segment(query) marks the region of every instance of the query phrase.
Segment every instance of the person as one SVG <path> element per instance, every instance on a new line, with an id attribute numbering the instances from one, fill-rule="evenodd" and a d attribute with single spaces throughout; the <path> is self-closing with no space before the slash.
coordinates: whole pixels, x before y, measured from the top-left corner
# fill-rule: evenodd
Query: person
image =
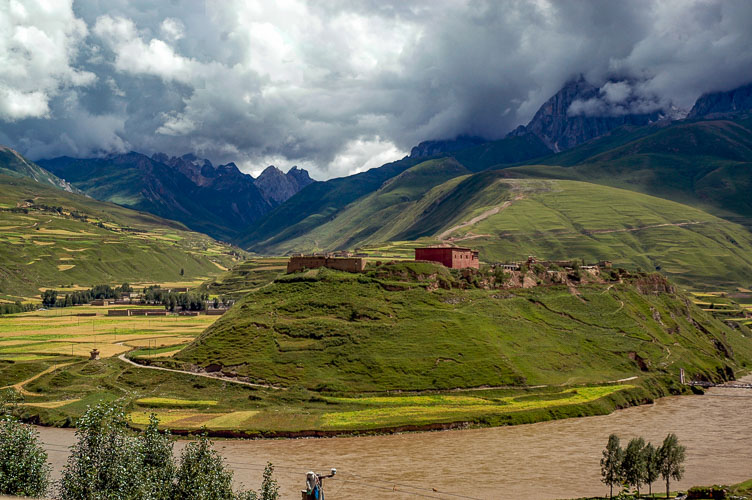
<path id="1" fill-rule="evenodd" d="M 328 475 L 319 475 L 312 471 L 307 472 L 306 477 L 306 494 L 308 500 L 324 500 L 323 479 L 333 477 L 336 473 L 336 469 L 331 469 L 331 473 Z"/>

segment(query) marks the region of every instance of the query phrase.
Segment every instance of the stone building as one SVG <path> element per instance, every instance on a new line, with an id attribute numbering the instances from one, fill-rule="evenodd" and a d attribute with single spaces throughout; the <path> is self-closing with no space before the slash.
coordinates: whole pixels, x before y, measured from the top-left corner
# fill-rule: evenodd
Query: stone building
<path id="1" fill-rule="evenodd" d="M 459 269 L 466 268 L 471 268 L 478 269 L 479 265 L 478 252 L 468 248 L 450 247 L 424 247 L 415 249 L 415 261 L 425 261 L 438 262 L 449 268 Z"/>
<path id="2" fill-rule="evenodd" d="M 287 266 L 287 274 L 305 269 L 313 269 L 323 267 L 349 272 L 361 272 L 365 270 L 366 262 L 364 258 L 350 257 L 336 257 L 329 255 L 294 255 L 289 260 Z"/>

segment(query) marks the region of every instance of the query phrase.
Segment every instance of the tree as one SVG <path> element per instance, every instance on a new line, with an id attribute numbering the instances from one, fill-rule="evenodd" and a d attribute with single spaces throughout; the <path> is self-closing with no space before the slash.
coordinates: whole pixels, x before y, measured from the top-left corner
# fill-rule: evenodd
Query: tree
<path id="1" fill-rule="evenodd" d="M 182 267 L 180 270 L 180 276 L 184 276 L 184 270 Z"/>
<path id="2" fill-rule="evenodd" d="M 30 426 L 20 422 L 10 415 L 5 414 L 0 417 L 0 494 L 20 496 L 43 497 L 47 492 L 51 467 L 47 462 L 47 454 L 41 446 L 38 433 Z"/>
<path id="3" fill-rule="evenodd" d="M 42 300 L 42 304 L 46 307 L 54 307 L 56 303 L 57 299 L 57 291 L 53 289 L 45 290 L 41 295 Z"/>
<path id="4" fill-rule="evenodd" d="M 133 291 L 133 290 L 129 283 L 125 282 L 126 283 L 123 283 L 121 287 L 121 291 L 124 293 L 129 293 Z"/>
<path id="5" fill-rule="evenodd" d="M 108 498 L 129 499 L 144 498 L 144 489 L 142 470 L 143 463 L 140 444 L 136 438 L 128 434 L 124 411 L 119 406 L 102 403 L 88 409 L 77 422 L 76 436 L 78 440 L 63 470 L 60 486 L 60 499 L 65 500 L 98 499 Z"/>
<path id="6" fill-rule="evenodd" d="M 274 468 L 272 463 L 268 462 L 264 469 L 261 489 L 260 494 L 260 500 L 279 500 L 279 487 L 277 482 L 273 477 Z"/>
<path id="7" fill-rule="evenodd" d="M 181 462 L 176 475 L 176 480 L 171 498 L 178 500 L 218 500 L 233 499 L 232 484 L 233 473 L 225 467 L 224 459 L 211 447 L 212 444 L 204 434 L 198 440 L 190 443 L 184 450 L 181 457 Z"/>
<path id="8" fill-rule="evenodd" d="M 645 474 L 643 482 L 649 486 L 649 493 L 652 497 L 652 484 L 660 477 L 659 462 L 659 449 L 655 448 L 651 443 L 648 443 L 643 450 L 645 457 Z"/>
<path id="9" fill-rule="evenodd" d="M 622 470 L 621 468 L 623 455 L 623 451 L 620 446 L 620 439 L 614 434 L 610 434 L 607 446 L 603 451 L 603 456 L 600 462 L 601 468 L 602 482 L 610 487 L 610 497 L 613 498 L 613 486 L 621 484 L 622 476 Z"/>
<path id="10" fill-rule="evenodd" d="M 644 451 L 645 443 L 643 438 L 633 438 L 628 444 L 622 460 L 622 468 L 624 476 L 624 480 L 628 485 L 636 488 L 638 498 L 640 495 L 639 489 L 646 475 L 646 464 Z"/>
<path id="11" fill-rule="evenodd" d="M 683 477 L 684 471 L 683 463 L 685 460 L 686 447 L 679 445 L 677 436 L 670 432 L 664 440 L 662 446 L 658 449 L 659 461 L 659 466 L 660 474 L 666 482 L 666 498 L 669 498 L 670 490 L 670 480 L 673 479 L 678 481 Z"/>
<path id="12" fill-rule="evenodd" d="M 145 489 L 144 498 L 159 500 L 166 500 L 170 498 L 170 492 L 176 468 L 173 456 L 173 442 L 168 431 L 161 434 L 158 429 L 159 422 L 155 414 L 151 414 L 149 418 L 149 424 L 141 437 L 142 472 L 144 476 Z"/>

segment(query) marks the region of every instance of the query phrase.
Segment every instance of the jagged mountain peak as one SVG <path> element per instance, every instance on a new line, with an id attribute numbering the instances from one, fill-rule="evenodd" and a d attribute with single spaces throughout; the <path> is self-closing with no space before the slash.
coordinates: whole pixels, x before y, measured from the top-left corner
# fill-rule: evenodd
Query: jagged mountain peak
<path id="1" fill-rule="evenodd" d="M 688 119 L 709 118 L 718 118 L 746 112 L 752 111 L 752 82 L 728 91 L 713 92 L 704 94 L 698 98 L 694 105 L 687 116 Z"/>
<path id="2" fill-rule="evenodd" d="M 263 197 L 271 204 L 281 204 L 306 186 L 314 182 L 310 177 L 307 171 L 296 166 L 292 167 L 286 174 L 275 166 L 269 165 L 255 180 L 255 184 L 261 192 Z"/>
<path id="3" fill-rule="evenodd" d="M 609 79 L 599 87 L 590 82 L 584 76 L 579 75 L 568 82 L 541 106 L 527 126 L 518 128 L 509 135 L 518 136 L 527 133 L 534 133 L 549 147 L 557 153 L 606 134 L 612 130 L 625 125 L 641 126 L 664 119 L 669 113 L 662 109 L 658 101 L 635 91 L 635 82 L 628 79 Z"/>

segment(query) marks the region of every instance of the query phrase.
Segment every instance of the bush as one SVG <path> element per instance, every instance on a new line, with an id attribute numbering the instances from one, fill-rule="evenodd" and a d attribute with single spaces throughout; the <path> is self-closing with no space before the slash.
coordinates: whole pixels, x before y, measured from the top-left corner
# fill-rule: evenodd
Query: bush
<path id="1" fill-rule="evenodd" d="M 189 444 L 182 453 L 181 463 L 177 473 L 172 498 L 183 500 L 227 500 L 235 498 L 231 489 L 233 473 L 226 469 L 223 458 L 211 447 L 211 443 L 205 435 L 196 441 Z"/>
<path id="2" fill-rule="evenodd" d="M 727 492 L 722 486 L 712 486 L 708 487 L 693 487 L 688 490 L 687 495 L 687 500 L 700 499 L 723 500 L 727 498 Z"/>
<path id="3" fill-rule="evenodd" d="M 76 433 L 78 440 L 63 470 L 60 486 L 60 499 L 67 500 L 113 498 L 142 498 L 147 496 L 143 478 L 141 444 L 132 436 L 127 433 L 127 426 L 124 413 L 120 407 L 106 404 L 101 404 L 94 407 L 90 407 L 78 421 Z"/>
<path id="4" fill-rule="evenodd" d="M 9 416 L 2 416 L 0 420 L 0 494 L 23 496 L 41 497 L 46 494 L 49 484 L 50 466 L 47 462 L 47 455 L 41 446 L 38 434 L 32 427 L 21 423 Z"/>

